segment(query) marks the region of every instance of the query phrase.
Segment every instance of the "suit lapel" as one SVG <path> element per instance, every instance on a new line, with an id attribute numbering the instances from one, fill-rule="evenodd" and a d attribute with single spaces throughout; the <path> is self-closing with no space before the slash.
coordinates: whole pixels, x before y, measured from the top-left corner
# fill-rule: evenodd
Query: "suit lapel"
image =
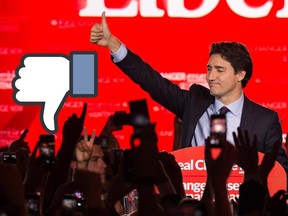
<path id="1" fill-rule="evenodd" d="M 246 130 L 249 132 L 251 132 L 253 128 L 257 117 L 256 116 L 254 112 L 253 105 L 253 104 L 245 95 L 244 100 L 244 101 L 242 113 L 240 125 L 240 127 L 243 131 Z"/>

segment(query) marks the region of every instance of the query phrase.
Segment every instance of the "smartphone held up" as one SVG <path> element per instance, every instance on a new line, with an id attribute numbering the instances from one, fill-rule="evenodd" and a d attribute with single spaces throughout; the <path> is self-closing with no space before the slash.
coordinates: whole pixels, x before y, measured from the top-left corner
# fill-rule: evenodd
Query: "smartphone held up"
<path id="1" fill-rule="evenodd" d="M 47 134 L 43 134 L 39 136 L 39 156 L 40 160 L 44 162 L 45 164 L 49 165 L 53 165 L 55 162 L 55 139 L 54 135 Z"/>
<path id="2" fill-rule="evenodd" d="M 213 147 L 221 147 L 221 139 L 226 138 L 227 127 L 226 116 L 224 115 L 212 115 L 210 121 L 210 142 Z"/>

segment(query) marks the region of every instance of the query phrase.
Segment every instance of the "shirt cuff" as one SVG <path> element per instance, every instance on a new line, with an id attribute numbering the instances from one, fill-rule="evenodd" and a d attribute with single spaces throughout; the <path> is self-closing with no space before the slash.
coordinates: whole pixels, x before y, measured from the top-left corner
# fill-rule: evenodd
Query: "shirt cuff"
<path id="1" fill-rule="evenodd" d="M 122 61 L 127 55 L 128 51 L 126 46 L 122 43 L 121 44 L 119 48 L 116 52 L 112 53 L 111 54 L 113 58 L 114 63 L 116 63 Z"/>

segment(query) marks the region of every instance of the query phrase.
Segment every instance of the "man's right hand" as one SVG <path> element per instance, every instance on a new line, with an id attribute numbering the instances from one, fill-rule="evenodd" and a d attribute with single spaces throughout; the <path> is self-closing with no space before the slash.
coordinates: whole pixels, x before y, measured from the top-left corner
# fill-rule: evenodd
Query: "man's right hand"
<path id="1" fill-rule="evenodd" d="M 106 20 L 105 12 L 103 12 L 102 15 L 102 23 L 100 24 L 97 23 L 93 25 L 90 35 L 90 41 L 100 46 L 106 46 L 110 51 L 112 53 L 116 52 L 119 48 L 121 44 L 121 42 L 113 35 L 112 35 L 110 31 L 107 23 Z"/>

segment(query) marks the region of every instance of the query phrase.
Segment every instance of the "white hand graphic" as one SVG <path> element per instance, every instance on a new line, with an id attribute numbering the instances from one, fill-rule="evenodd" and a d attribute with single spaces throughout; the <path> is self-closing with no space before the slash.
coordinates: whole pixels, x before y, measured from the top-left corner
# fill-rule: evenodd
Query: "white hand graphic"
<path id="1" fill-rule="evenodd" d="M 16 71 L 16 76 L 13 80 L 14 95 L 13 96 L 15 101 L 20 104 L 41 104 L 41 121 L 45 129 L 51 132 L 57 132 L 57 120 L 58 114 L 66 99 L 69 94 L 79 97 L 83 96 L 87 97 L 93 95 L 94 97 L 97 93 L 95 86 L 97 75 L 97 71 L 95 65 L 96 53 L 78 53 L 74 52 L 72 55 L 71 63 L 68 57 L 63 55 L 27 55 L 22 58 L 22 65 L 19 66 Z M 72 89 L 70 90 L 70 84 Z"/>

